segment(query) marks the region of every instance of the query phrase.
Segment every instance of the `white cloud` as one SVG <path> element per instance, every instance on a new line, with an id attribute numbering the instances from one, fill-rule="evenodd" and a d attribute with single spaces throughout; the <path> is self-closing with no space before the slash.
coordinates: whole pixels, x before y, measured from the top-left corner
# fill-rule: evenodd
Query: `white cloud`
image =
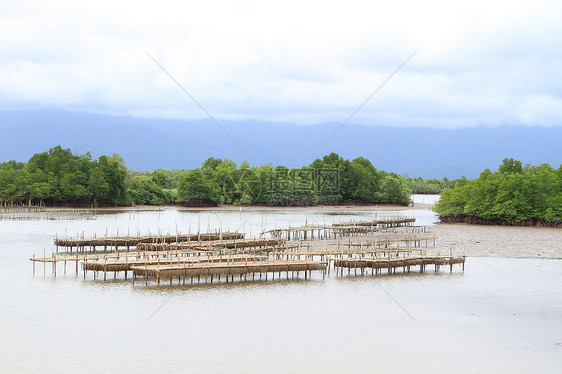
<path id="1" fill-rule="evenodd" d="M 448 127 L 503 124 L 560 125 L 560 111 L 562 67 L 560 5 L 553 1 L 473 1 L 460 4 L 448 1 L 344 1 L 282 1 L 213 1 L 197 2 L 163 1 L 156 3 L 100 1 L 86 5 L 80 2 L 62 1 L 14 2 L 0 7 L 0 96 L 3 110 L 15 107 L 21 102 L 143 116 L 166 116 L 193 119 L 207 116 L 143 52 L 148 50 L 214 117 L 234 119 L 252 118 L 306 123 L 344 121 L 415 49 L 420 51 L 356 116 L 352 122 L 400 125 Z"/>

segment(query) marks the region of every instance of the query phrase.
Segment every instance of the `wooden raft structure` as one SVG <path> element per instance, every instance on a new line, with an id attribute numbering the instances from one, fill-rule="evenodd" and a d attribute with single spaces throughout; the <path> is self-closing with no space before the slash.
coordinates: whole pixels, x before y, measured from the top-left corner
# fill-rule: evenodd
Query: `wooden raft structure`
<path id="1" fill-rule="evenodd" d="M 92 238 L 74 238 L 62 239 L 56 238 L 53 243 L 58 247 L 64 247 L 71 248 L 83 249 L 87 247 L 93 248 L 100 247 L 118 248 L 119 247 L 135 247 L 140 244 L 151 243 L 178 243 L 196 241 L 231 240 L 240 239 L 244 239 L 244 233 L 239 233 L 224 232 L 220 233 L 208 233 L 181 235 L 177 235 L 135 236 Z"/>
<path id="2" fill-rule="evenodd" d="M 126 272 L 131 271 L 133 266 L 149 266 L 160 265 L 164 266 L 173 265 L 182 265 L 190 266 L 196 263 L 218 263 L 229 262 L 266 261 L 269 257 L 265 255 L 255 256 L 257 255 L 230 255 L 204 256 L 175 257 L 161 258 L 162 257 L 150 258 L 131 259 L 127 258 L 118 260 L 107 260 L 107 258 L 90 261 L 86 261 L 81 264 L 84 271 L 105 272 Z"/>
<path id="3" fill-rule="evenodd" d="M 337 242 L 338 247 L 359 248 L 393 248 L 393 246 L 399 247 L 400 243 L 404 243 L 408 247 L 423 247 L 424 242 L 426 248 L 431 247 L 435 247 L 437 236 L 427 237 L 408 236 L 403 238 L 391 239 L 387 238 L 381 239 L 364 240 L 357 242 L 352 242 L 350 239 L 349 242 Z"/>
<path id="4" fill-rule="evenodd" d="M 425 250 L 420 248 L 412 247 L 379 248 L 368 248 L 366 247 L 359 250 L 355 249 L 343 248 L 337 249 L 313 250 L 302 251 L 289 249 L 281 252 L 284 255 L 294 256 L 296 255 L 317 256 L 339 258 L 358 256 L 382 256 L 386 257 L 391 256 L 411 256 L 417 253 L 421 255 Z"/>
<path id="5" fill-rule="evenodd" d="M 268 260 L 268 253 L 282 252 L 293 247 L 284 245 L 285 241 L 276 239 L 236 239 L 232 240 L 223 240 L 180 243 L 139 243 L 135 250 L 103 252 L 80 252 L 57 254 L 53 252 L 51 257 L 44 256 L 38 258 L 34 256 L 30 259 L 33 263 L 33 271 L 35 275 L 35 262 L 42 262 L 44 276 L 46 263 L 51 263 L 54 276 L 56 277 L 58 262 L 64 262 L 65 275 L 67 262 L 75 262 L 76 274 L 81 261 L 85 279 L 87 271 L 93 271 L 95 280 L 98 272 L 103 272 L 103 280 L 107 278 L 107 273 L 113 272 L 116 280 L 116 273 L 123 271 L 127 280 L 127 272 L 132 271 L 134 266 L 172 266 L 189 267 L 196 263 L 203 264 L 250 262 L 263 262 Z M 239 254 L 240 249 L 249 249 L 251 255 Z M 257 255 L 262 252 L 266 255 Z"/>
<path id="6" fill-rule="evenodd" d="M 204 277 L 212 283 L 214 277 L 218 277 L 219 282 L 222 275 L 228 283 L 229 278 L 234 282 L 234 276 L 244 277 L 244 281 L 248 280 L 248 275 L 252 275 L 252 280 L 255 280 L 255 275 L 259 274 L 261 280 L 263 274 L 266 281 L 268 273 L 273 273 L 273 280 L 277 272 L 281 278 L 281 274 L 286 274 L 288 280 L 290 272 L 294 275 L 296 271 L 298 277 L 300 272 L 304 272 L 306 280 L 312 271 L 321 271 L 325 277 L 327 263 L 302 260 L 287 260 L 282 261 L 271 260 L 267 261 L 214 263 L 198 263 L 178 265 L 151 265 L 133 266 L 133 285 L 136 277 L 140 277 L 144 278 L 146 283 L 151 279 L 155 279 L 158 286 L 160 283 L 160 279 L 167 278 L 172 284 L 172 278 L 178 277 L 178 284 L 183 276 L 184 283 L 186 278 L 190 278 L 192 284 L 194 276 L 200 281 L 200 277 Z"/>
<path id="7" fill-rule="evenodd" d="M 202 250 L 225 249 L 234 249 L 253 248 L 260 249 L 270 247 L 279 247 L 285 244 L 285 240 L 279 239 L 246 239 L 236 238 L 234 239 L 213 240 L 200 243 L 196 242 L 178 243 L 169 243 L 165 244 L 159 243 L 139 243 L 138 249 L 145 251 L 155 251 L 178 250 L 191 249 Z"/>
<path id="8" fill-rule="evenodd" d="M 391 218 L 378 219 L 365 221 L 351 221 L 336 223 L 332 224 L 333 227 L 355 227 L 359 226 L 370 227 L 377 226 L 380 228 L 386 228 L 407 226 L 414 223 L 416 219 L 412 217 L 395 217 Z"/>
<path id="9" fill-rule="evenodd" d="M 199 248 L 199 244 L 192 247 L 186 246 L 180 249 L 175 247 L 171 247 L 165 250 L 143 251 L 139 249 L 128 251 L 97 252 L 95 253 L 90 252 L 58 253 L 52 252 L 51 256 L 47 257 L 45 253 L 43 257 L 37 257 L 34 255 L 29 260 L 34 262 L 45 263 L 70 262 L 108 260 L 110 261 L 124 259 L 159 258 L 198 256 L 227 255 L 231 255 L 240 252 L 222 248 L 218 246 L 210 248 L 206 247 Z M 298 248 L 304 248 L 309 246 L 302 244 L 297 245 L 285 245 L 278 247 L 264 247 L 250 251 L 252 254 L 261 253 L 265 254 L 274 252 L 283 253 Z"/>
<path id="10" fill-rule="evenodd" d="M 235 276 L 241 280 L 256 280 L 256 274 L 268 281 L 268 274 L 272 274 L 272 278 L 293 275 L 303 273 L 306 280 L 315 271 L 322 271 L 323 278 L 334 267 L 335 272 L 343 275 L 345 269 L 363 274 L 369 269 L 378 274 L 385 270 L 388 275 L 402 267 L 404 273 L 410 272 L 411 267 L 418 267 L 423 274 L 427 265 L 434 266 L 436 272 L 443 266 L 461 264 L 464 272 L 465 255 L 443 254 L 439 252 L 427 254 L 428 247 L 432 244 L 435 250 L 435 236 L 418 236 L 411 234 L 420 230 L 409 228 L 397 236 L 395 227 L 412 225 L 416 218 L 397 217 L 367 221 L 352 221 L 336 223 L 329 225 L 308 225 L 285 229 L 278 229 L 262 232 L 261 238 L 245 239 L 244 234 L 228 232 L 202 233 L 183 235 L 169 235 L 125 236 L 107 237 L 107 229 L 105 238 L 84 238 L 84 234 L 73 239 L 55 239 L 57 254 L 53 252 L 51 257 L 46 257 L 44 249 L 42 258 L 32 257 L 34 275 L 36 262 L 43 262 L 43 276 L 47 263 L 51 263 L 56 278 L 57 262 L 64 262 L 65 275 L 67 261 L 74 262 L 77 274 L 81 262 L 85 280 L 87 271 L 93 272 L 93 280 L 99 279 L 98 273 L 103 273 L 103 280 L 112 272 L 117 280 L 117 273 L 124 273 L 125 280 L 132 272 L 132 280 L 143 278 L 147 286 L 151 281 L 160 286 L 161 279 L 168 279 L 172 285 L 175 278 L 179 285 L 182 281 L 213 283 L 213 279 L 233 281 Z M 371 238 L 351 239 L 377 230 L 385 230 Z M 338 240 L 310 242 L 295 241 L 295 239 L 315 239 L 333 238 Z M 58 246 L 70 248 L 70 252 L 58 253 Z M 317 247 L 319 243 L 325 244 L 324 251 Z M 104 247 L 104 251 L 96 251 L 95 247 Z M 272 238 L 263 238 L 266 233 L 271 234 Z M 95 249 L 86 252 L 87 247 Z"/>
<path id="11" fill-rule="evenodd" d="M 268 234 L 273 238 L 282 238 L 288 240 L 305 240 L 317 238 L 318 239 L 331 239 L 371 233 L 380 230 L 401 227 L 412 226 L 416 219 L 409 217 L 395 217 L 393 218 L 376 219 L 371 221 L 349 221 L 331 224 L 331 225 L 306 225 L 298 227 L 291 227 L 283 229 L 275 229 L 261 232 L 261 236 Z"/>
<path id="12" fill-rule="evenodd" d="M 380 257 L 376 256 L 360 257 L 337 258 L 333 260 L 337 275 L 339 267 L 340 271 L 339 274 L 343 275 L 343 270 L 348 268 L 348 275 L 354 268 L 356 276 L 358 268 L 362 275 L 366 269 L 371 269 L 373 275 L 376 271 L 377 275 L 382 269 L 386 269 L 389 274 L 395 272 L 397 268 L 402 268 L 404 272 L 410 272 L 410 267 L 418 267 L 423 274 L 427 265 L 434 265 L 436 273 L 440 266 L 444 266 L 449 265 L 451 273 L 454 264 L 462 264 L 462 271 L 464 271 L 465 255 L 454 255 L 452 252 L 448 254 L 441 254 L 439 252 L 432 254 L 427 254 L 423 253 L 418 256 L 392 256 Z"/>

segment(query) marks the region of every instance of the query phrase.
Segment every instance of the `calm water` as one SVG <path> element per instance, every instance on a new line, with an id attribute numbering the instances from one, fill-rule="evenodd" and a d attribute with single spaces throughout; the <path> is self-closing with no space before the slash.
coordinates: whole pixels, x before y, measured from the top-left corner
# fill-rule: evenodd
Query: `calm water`
<path id="1" fill-rule="evenodd" d="M 57 233 L 61 236 L 79 232 L 104 234 L 107 227 L 111 236 L 119 229 L 121 234 L 153 231 L 196 231 L 199 212 L 164 211 L 104 214 L 82 220 L 0 221 L 1 302 L 0 307 L 0 372 L 155 372 L 264 373 L 314 372 L 335 373 L 385 371 L 398 372 L 562 372 L 562 276 L 560 260 L 469 258 L 464 274 L 457 268 L 451 275 L 447 272 L 373 277 L 316 277 L 311 280 L 238 283 L 189 287 L 143 287 L 120 281 L 95 281 L 75 276 L 71 265 L 65 277 L 60 266 L 56 279 L 48 276 L 32 275 L 31 255 L 53 250 L 52 240 Z M 202 231 L 220 227 L 235 229 L 256 235 L 262 228 L 317 223 L 395 215 L 399 212 L 360 212 L 342 208 L 335 211 L 293 212 L 274 210 L 263 212 L 205 212 L 200 214 Z M 431 224 L 436 219 L 429 210 L 402 212 L 417 218 L 420 224 Z"/>
<path id="2" fill-rule="evenodd" d="M 413 194 L 412 193 L 411 198 L 415 205 L 416 204 L 424 204 L 435 205 L 439 199 L 440 195 L 426 194 Z"/>

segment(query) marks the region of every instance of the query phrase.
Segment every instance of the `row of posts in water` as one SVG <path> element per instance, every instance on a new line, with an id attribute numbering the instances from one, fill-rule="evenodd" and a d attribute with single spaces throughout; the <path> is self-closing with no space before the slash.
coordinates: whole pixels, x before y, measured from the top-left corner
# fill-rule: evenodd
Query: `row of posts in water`
<path id="1" fill-rule="evenodd" d="M 178 283 L 203 279 L 212 283 L 214 278 L 232 280 L 238 275 L 239 280 L 259 277 L 278 274 L 278 278 L 285 274 L 287 279 L 296 272 L 297 278 L 302 271 L 306 279 L 315 271 L 322 271 L 323 278 L 333 268 L 343 276 L 343 269 L 359 271 L 363 274 L 366 269 L 379 273 L 385 269 L 390 274 L 400 267 L 405 272 L 416 266 L 423 272 L 427 265 L 434 265 L 436 272 L 442 265 L 449 265 L 452 272 L 453 264 L 462 264 L 463 270 L 465 257 L 441 253 L 427 254 L 421 246 L 425 239 L 426 249 L 430 241 L 435 247 L 435 237 L 406 237 L 392 240 L 388 238 L 361 242 L 352 242 L 351 237 L 379 231 L 395 230 L 399 227 L 412 226 L 412 232 L 425 232 L 425 228 L 415 228 L 413 218 L 397 217 L 371 221 L 358 221 L 335 223 L 329 226 L 310 226 L 262 231 L 262 237 L 269 234 L 273 239 L 246 239 L 239 233 L 223 233 L 221 219 L 221 229 L 214 233 L 200 234 L 200 219 L 197 234 L 187 235 L 164 235 L 159 231 L 157 236 L 142 236 L 137 231 L 137 236 L 109 237 L 99 238 L 84 238 L 84 232 L 75 238 L 55 239 L 56 247 L 62 246 L 71 250 L 59 256 L 53 253 L 51 258 L 32 258 L 34 275 L 36 262 L 43 262 L 43 273 L 45 274 L 46 263 L 51 261 L 55 277 L 58 263 L 63 261 L 66 274 L 66 261 L 75 261 L 76 273 L 81 260 L 85 279 L 87 271 L 93 271 L 95 280 L 99 271 L 103 272 L 105 280 L 108 273 L 113 272 L 116 280 L 118 272 L 123 272 L 127 280 L 128 273 L 132 272 L 133 283 L 137 277 L 143 278 L 146 284 L 153 279 L 158 286 L 161 279 L 178 279 Z M 350 237 L 349 243 L 337 242 L 337 250 L 314 251 L 310 249 L 303 251 L 301 244 L 290 246 L 285 241 L 294 240 L 324 239 L 335 238 Z M 99 246 L 104 246 L 101 256 L 95 249 Z M 406 248 L 399 247 L 400 242 L 408 244 Z M 85 250 L 90 246 L 90 254 Z M 131 246 L 137 250 L 130 252 Z M 72 254 L 72 247 L 77 249 Z M 127 250 L 119 251 L 120 247 Z"/>
<path id="2" fill-rule="evenodd" d="M 106 256 L 94 258 L 91 256 L 82 260 L 82 269 L 86 278 L 86 271 L 93 271 L 94 279 L 98 279 L 97 273 L 102 272 L 105 281 L 108 273 L 112 273 L 117 280 L 117 273 L 123 273 L 126 280 L 128 272 L 132 272 L 133 280 L 139 277 L 144 279 L 147 285 L 151 279 L 159 286 L 161 278 L 178 279 L 178 284 L 189 279 L 189 283 L 193 284 L 195 277 L 200 284 L 202 278 L 207 283 L 212 283 L 214 278 L 219 280 L 229 276 L 234 280 L 234 276 L 239 276 L 239 280 L 256 279 L 256 274 L 267 279 L 267 273 L 278 273 L 278 279 L 286 272 L 288 280 L 291 272 L 291 279 L 299 278 L 299 273 L 309 274 L 313 271 L 322 271 L 323 279 L 333 267 L 338 275 L 343 275 L 344 269 L 350 274 L 353 268 L 356 276 L 359 270 L 362 275 L 370 269 L 373 275 L 385 271 L 389 274 L 396 273 L 397 269 L 402 268 L 404 273 L 410 272 L 410 268 L 417 266 L 422 273 L 428 265 L 434 265 L 436 272 L 442 265 L 449 265 L 451 272 L 453 264 L 462 264 L 463 272 L 465 256 L 459 256 L 452 253 L 427 253 L 422 249 L 392 249 L 354 253 L 348 250 L 317 252 L 297 251 L 299 252 L 288 252 L 273 249 L 269 255 L 243 255 L 237 254 L 219 255 L 202 252 L 186 253 L 169 251 L 165 253 L 142 253 L 143 258 L 136 258 L 119 262 L 120 258 L 112 259 Z M 64 274 L 66 274 L 66 261 L 73 261 L 70 256 L 58 260 L 54 255 L 51 261 L 43 261 L 43 275 L 45 275 L 47 262 L 51 262 L 54 276 L 56 277 L 58 262 L 64 262 Z M 77 273 L 80 259 L 76 255 L 75 264 Z M 35 262 L 41 260 L 33 258 L 33 271 L 35 275 Z M 187 256 L 180 261 L 179 255 Z"/>

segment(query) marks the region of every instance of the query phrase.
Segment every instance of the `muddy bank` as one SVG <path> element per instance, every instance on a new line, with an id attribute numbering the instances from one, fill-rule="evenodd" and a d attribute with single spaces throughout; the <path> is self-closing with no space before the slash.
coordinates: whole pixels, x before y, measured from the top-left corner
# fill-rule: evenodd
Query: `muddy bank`
<path id="1" fill-rule="evenodd" d="M 477 217 L 471 216 L 441 216 L 440 219 L 441 223 L 461 223 L 483 225 L 511 226 L 541 227 L 551 227 L 562 228 L 562 222 L 547 222 L 540 220 L 536 219 L 522 220 L 519 221 L 515 220 L 506 220 L 498 219 L 488 220 Z"/>
<path id="2" fill-rule="evenodd" d="M 462 251 L 466 251 L 467 256 L 486 257 L 536 258 L 551 258 L 562 259 L 562 228 L 536 227 L 499 226 L 459 224 L 441 224 L 428 227 L 428 232 L 434 234 L 438 237 L 437 243 L 440 249 Z"/>
<path id="3" fill-rule="evenodd" d="M 357 243 L 361 242 L 366 243 L 375 240 L 396 239 L 414 236 L 428 238 L 436 236 L 436 247 L 432 248 L 433 240 L 422 241 L 422 246 L 429 244 L 428 252 L 442 251 L 446 252 L 453 250 L 456 254 L 465 252 L 468 257 L 532 258 L 562 259 L 562 229 L 556 228 L 523 227 L 503 226 L 486 226 L 462 224 L 438 224 L 433 226 L 399 228 L 387 230 L 367 235 L 330 240 L 322 240 L 304 241 L 303 244 L 310 245 L 312 250 L 321 251 L 327 249 L 338 249 L 338 242 L 342 248 L 347 248 L 346 243 L 352 242 Z"/>

